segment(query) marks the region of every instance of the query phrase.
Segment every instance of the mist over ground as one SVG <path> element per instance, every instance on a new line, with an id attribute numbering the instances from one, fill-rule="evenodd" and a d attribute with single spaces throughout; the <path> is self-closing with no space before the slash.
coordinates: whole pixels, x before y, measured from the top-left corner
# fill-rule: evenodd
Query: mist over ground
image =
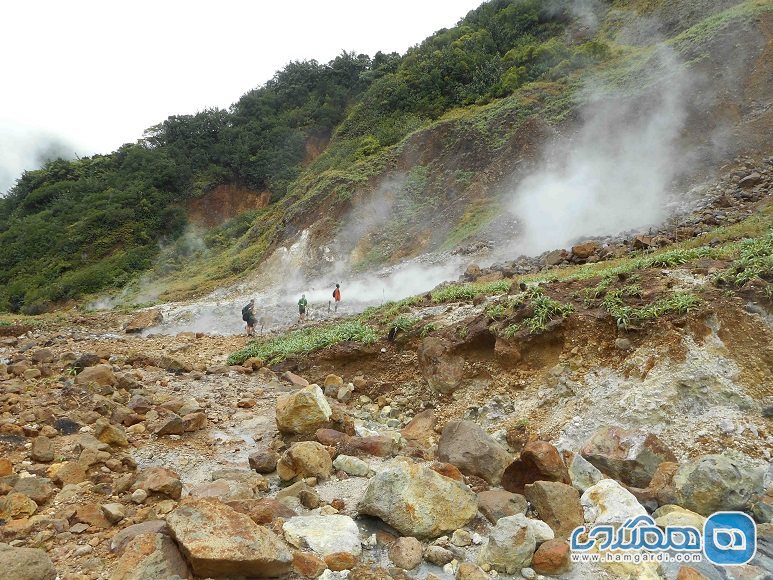
<path id="1" fill-rule="evenodd" d="M 583 108 L 581 128 L 570 137 L 560 138 L 547 146 L 540 169 L 522 180 L 513 194 L 510 209 L 522 232 L 517 244 L 522 254 L 533 255 L 544 251 L 568 246 L 584 237 L 603 236 L 659 223 L 666 217 L 666 205 L 669 185 L 689 168 L 691 155 L 680 147 L 679 138 L 685 126 L 694 79 L 667 47 L 660 47 L 643 82 L 650 89 L 635 98 L 613 92 L 602 85 L 588 88 L 588 104 Z"/>

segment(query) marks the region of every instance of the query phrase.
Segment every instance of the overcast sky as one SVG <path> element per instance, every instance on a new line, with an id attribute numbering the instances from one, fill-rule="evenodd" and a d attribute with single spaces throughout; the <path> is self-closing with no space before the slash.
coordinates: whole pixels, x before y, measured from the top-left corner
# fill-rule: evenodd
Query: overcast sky
<path id="1" fill-rule="evenodd" d="M 295 1 L 225 0 L 214 1 L 144 0 L 125 2 L 74 0 L 9 0 L 0 4 L 0 52 L 3 56 L 3 85 L 0 89 L 0 194 L 13 184 L 23 169 L 33 169 L 42 151 L 54 147 L 71 156 L 110 152 L 120 145 L 140 138 L 144 129 L 172 115 L 192 113 L 208 107 L 227 107 L 245 92 L 261 84 L 291 60 L 310 59 L 327 62 L 346 49 L 373 55 L 377 50 L 402 52 L 438 29 L 451 26 L 483 0 L 395 0 L 375 3 L 358 0 Z"/>

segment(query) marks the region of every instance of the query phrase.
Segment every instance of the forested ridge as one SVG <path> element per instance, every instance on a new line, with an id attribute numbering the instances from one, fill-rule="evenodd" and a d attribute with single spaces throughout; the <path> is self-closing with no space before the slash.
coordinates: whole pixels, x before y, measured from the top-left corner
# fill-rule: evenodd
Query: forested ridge
<path id="1" fill-rule="evenodd" d="M 383 155 L 407 136 L 453 109 L 484 104 L 505 97 L 528 83 L 556 80 L 609 56 L 609 46 L 599 39 L 569 39 L 569 3 L 534 0 L 494 0 L 469 13 L 453 28 L 441 30 L 401 55 L 378 53 L 374 56 L 345 52 L 330 62 L 292 62 L 262 86 L 245 94 L 227 110 L 211 109 L 192 115 L 175 115 L 148 129 L 142 138 L 111 153 L 72 160 L 54 159 L 38 170 L 25 172 L 0 203 L 0 310 L 37 313 L 63 302 L 122 285 L 152 265 L 162 245 L 171 243 L 184 232 L 187 220 L 184 204 L 222 184 L 237 184 L 258 192 L 269 191 L 274 205 L 288 197 L 308 195 L 309 182 L 341 179 L 374 170 L 367 164 Z M 205 238 L 214 249 L 230 243 L 261 220 L 277 220 L 277 211 L 250 213 Z M 306 146 L 312 140 L 327 146 L 320 158 L 310 159 Z M 232 264 L 234 270 L 251 267 L 254 263 Z"/>

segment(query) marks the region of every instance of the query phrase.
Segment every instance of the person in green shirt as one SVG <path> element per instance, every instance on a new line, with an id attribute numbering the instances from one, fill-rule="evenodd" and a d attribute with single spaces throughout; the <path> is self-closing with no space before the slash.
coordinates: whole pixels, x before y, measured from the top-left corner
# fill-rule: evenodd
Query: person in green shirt
<path id="1" fill-rule="evenodd" d="M 299 314 L 299 322 L 305 322 L 306 311 L 308 303 L 305 297 L 304 293 L 301 298 L 298 302 Z"/>

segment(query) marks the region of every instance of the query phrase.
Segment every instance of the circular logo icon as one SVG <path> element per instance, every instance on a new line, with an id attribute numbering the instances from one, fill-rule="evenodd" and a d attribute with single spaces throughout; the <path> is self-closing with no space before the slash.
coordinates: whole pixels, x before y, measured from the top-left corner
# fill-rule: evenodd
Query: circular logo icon
<path id="1" fill-rule="evenodd" d="M 703 530 L 704 542 L 704 553 L 709 561 L 718 565 L 740 565 L 748 563 L 756 553 L 756 526 L 752 518 L 744 512 L 716 512 L 708 517 Z"/>

